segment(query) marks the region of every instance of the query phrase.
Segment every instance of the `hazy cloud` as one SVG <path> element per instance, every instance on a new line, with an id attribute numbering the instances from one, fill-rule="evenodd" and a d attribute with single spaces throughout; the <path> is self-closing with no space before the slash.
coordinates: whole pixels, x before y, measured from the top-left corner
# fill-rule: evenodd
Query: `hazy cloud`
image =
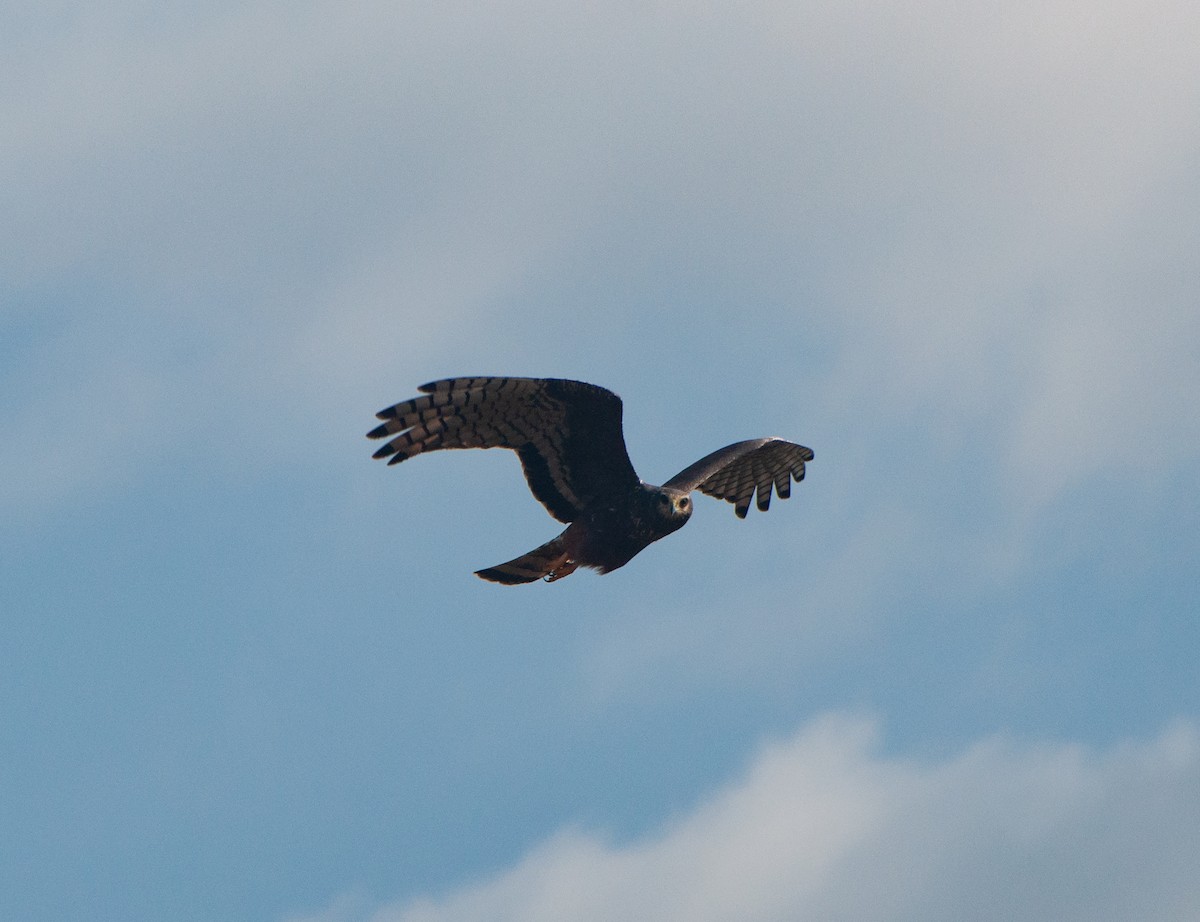
<path id="1" fill-rule="evenodd" d="M 6 65 L 5 124 L 5 272 L 12 284 L 32 289 L 66 277 L 79 280 L 65 345 L 42 354 L 32 369 L 43 386 L 38 413 L 59 416 L 83 396 L 80 385 L 50 372 L 78 361 L 69 343 L 90 336 L 89 311 L 121 318 L 122 335 L 95 343 L 86 391 L 119 402 L 119 379 L 145 377 L 146 412 L 124 415 L 129 458 L 143 453 L 156 398 L 185 377 L 188 397 L 229 419 L 231 406 L 347 397 L 398 362 L 467 373 L 501 347 L 510 361 L 545 367 L 527 332 L 538 330 L 542 351 L 584 362 L 581 340 L 615 351 L 622 342 L 674 342 L 691 363 L 738 342 L 710 343 L 705 328 L 725 324 L 731 304 L 659 306 L 660 293 L 620 274 L 674 269 L 702 290 L 714 265 L 735 302 L 749 350 L 758 328 L 801 327 L 827 344 L 817 397 L 861 421 L 917 417 L 939 439 L 1003 440 L 1008 489 L 1033 508 L 1099 468 L 1113 444 L 1143 443 L 1163 465 L 1194 458 L 1197 432 L 1183 396 L 1196 391 L 1200 330 L 1188 268 L 1196 234 L 1197 188 L 1180 184 L 1200 137 L 1194 97 L 1200 17 L 1190 4 L 1118 4 L 1085 11 L 1065 0 L 1028 12 L 927 2 L 901 9 L 868 4 L 828 10 L 778 6 L 572 10 L 531 1 L 496 13 L 452 4 L 426 9 L 371 3 L 165 10 L 150 18 L 135 4 L 29 32 Z M 596 306 L 559 301 L 592 290 L 591 277 L 606 285 Z M 164 342 L 188 360 L 156 368 Z M 122 470 L 116 442 L 95 470 Z M 104 446 L 105 432 L 84 430 L 85 440 Z M 218 440 L 230 452 L 248 443 L 238 437 Z"/>

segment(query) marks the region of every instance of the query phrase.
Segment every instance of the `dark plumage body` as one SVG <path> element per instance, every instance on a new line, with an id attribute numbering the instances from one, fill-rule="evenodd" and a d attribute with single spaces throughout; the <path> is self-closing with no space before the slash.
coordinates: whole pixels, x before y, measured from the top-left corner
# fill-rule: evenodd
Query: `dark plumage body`
<path id="1" fill-rule="evenodd" d="M 636 489 L 606 505 L 588 510 L 567 529 L 565 540 L 572 559 L 582 566 L 593 567 L 605 573 L 622 566 L 650 544 L 683 527 L 691 516 L 691 502 L 687 495 L 640 483 Z M 579 538 L 571 534 L 573 528 Z"/>
<path id="2" fill-rule="evenodd" d="M 374 456 L 393 464 L 427 451 L 454 448 L 509 448 L 519 455 L 531 491 L 555 518 L 570 524 L 558 537 L 514 560 L 476 572 L 484 579 L 511 584 L 544 578 L 553 582 L 583 565 L 607 573 L 624 565 L 648 545 L 682 527 L 691 516 L 690 492 L 695 489 L 734 503 L 737 516 L 744 517 L 755 494 L 759 510 L 767 510 L 772 490 L 787 499 L 792 480 L 801 481 L 812 450 L 777 438 L 756 439 L 732 444 L 699 460 L 660 487 L 645 484 L 637 476 L 626 453 L 621 426 L 622 404 L 616 394 L 593 385 L 564 379 L 493 378 L 457 378 L 422 385 L 423 396 L 394 405 L 377 414 L 383 423 L 367 434 L 372 438 L 392 437 Z"/>

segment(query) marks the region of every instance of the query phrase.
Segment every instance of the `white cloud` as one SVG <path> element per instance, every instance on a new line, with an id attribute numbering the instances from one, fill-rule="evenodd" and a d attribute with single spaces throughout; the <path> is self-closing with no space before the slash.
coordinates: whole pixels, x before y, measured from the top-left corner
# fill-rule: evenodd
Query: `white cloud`
<path id="1" fill-rule="evenodd" d="M 1200 900 L 1200 881 L 1194 873 L 1195 842 L 1200 834 L 1200 735 L 1191 724 L 1177 724 L 1149 742 L 1126 742 L 1100 752 L 1063 744 L 1030 745 L 993 737 L 944 760 L 913 760 L 882 754 L 874 723 L 832 715 L 814 722 L 791 739 L 765 747 L 742 776 L 656 834 L 625 844 L 577 830 L 565 830 L 531 851 L 509 870 L 441 896 L 376 907 L 365 906 L 362 897 L 340 900 L 327 911 L 306 918 L 307 922 L 405 922 L 608 919 L 731 920 L 843 919 L 864 922 L 1042 919 L 1063 922 L 1190 921 Z"/>

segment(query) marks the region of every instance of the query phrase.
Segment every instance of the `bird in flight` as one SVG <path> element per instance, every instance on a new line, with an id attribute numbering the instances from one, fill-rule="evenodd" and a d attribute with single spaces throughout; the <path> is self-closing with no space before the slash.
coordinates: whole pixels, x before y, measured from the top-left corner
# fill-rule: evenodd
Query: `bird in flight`
<path id="1" fill-rule="evenodd" d="M 681 528 L 692 515 L 690 493 L 695 490 L 732 503 L 737 516 L 744 519 L 755 494 L 758 510 L 767 511 L 773 488 L 782 500 L 790 496 L 791 480 L 801 481 L 814 454 L 810 448 L 774 437 L 736 442 L 705 456 L 658 487 L 644 483 L 636 474 L 627 453 L 622 432 L 622 402 L 617 395 L 601 387 L 573 380 L 500 377 L 464 377 L 434 381 L 418 388 L 422 395 L 379 411 L 380 425 L 367 434 L 370 439 L 389 439 L 372 456 L 395 464 L 430 450 L 504 447 L 518 453 L 530 490 L 554 518 L 569 525 L 559 536 L 520 557 L 475 573 L 483 579 L 505 584 L 559 580 L 582 565 L 606 573 L 622 566 L 650 544 Z"/>

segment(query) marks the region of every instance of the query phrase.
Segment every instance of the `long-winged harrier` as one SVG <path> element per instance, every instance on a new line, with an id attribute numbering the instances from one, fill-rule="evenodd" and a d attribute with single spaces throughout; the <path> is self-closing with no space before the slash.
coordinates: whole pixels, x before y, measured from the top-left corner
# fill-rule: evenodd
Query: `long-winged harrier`
<path id="1" fill-rule="evenodd" d="M 558 580 L 583 565 L 606 573 L 622 566 L 651 543 L 683 527 L 692 513 L 690 494 L 694 489 L 734 504 L 736 516 L 745 518 L 754 493 L 758 509 L 767 511 L 773 488 L 782 500 L 790 496 L 791 480 L 801 481 L 814 454 L 809 448 L 774 437 L 740 441 L 707 455 L 660 486 L 643 483 L 636 474 L 627 453 L 622 432 L 622 402 L 617 395 L 601 387 L 573 380 L 494 377 L 442 379 L 419 387 L 423 395 L 394 405 L 376 414 L 384 422 L 367 434 L 372 439 L 391 437 L 374 455 L 395 464 L 422 453 L 439 449 L 503 447 L 518 452 L 531 491 L 555 519 L 570 525 L 556 538 L 518 558 L 477 572 L 483 579 L 508 584 Z"/>

